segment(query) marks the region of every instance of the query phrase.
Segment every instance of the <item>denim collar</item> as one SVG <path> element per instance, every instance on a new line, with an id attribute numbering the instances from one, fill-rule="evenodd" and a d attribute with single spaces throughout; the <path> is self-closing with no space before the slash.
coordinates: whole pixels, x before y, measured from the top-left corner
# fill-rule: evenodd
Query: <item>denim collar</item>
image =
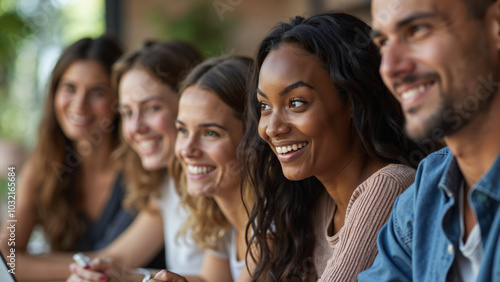
<path id="1" fill-rule="evenodd" d="M 487 195 L 487 196 L 496 200 L 496 201 L 500 201 L 500 152 L 497 156 L 495 161 L 490 169 L 480 180 L 473 188 L 476 189 Z"/>
<path id="2" fill-rule="evenodd" d="M 463 180 L 463 176 L 455 157 L 450 152 L 447 161 L 445 172 L 441 178 L 438 186 L 443 192 L 446 197 L 451 198 L 457 198 L 461 183 Z M 477 190 L 500 202 L 500 154 L 498 154 L 496 159 L 489 171 L 474 185 L 472 190 Z"/>
<path id="3" fill-rule="evenodd" d="M 445 197 L 450 198 L 456 198 L 458 195 L 460 186 L 463 180 L 463 176 L 456 160 L 452 153 L 450 152 L 447 158 L 447 162 L 446 167 L 438 185 L 439 189 L 441 189 Z"/>

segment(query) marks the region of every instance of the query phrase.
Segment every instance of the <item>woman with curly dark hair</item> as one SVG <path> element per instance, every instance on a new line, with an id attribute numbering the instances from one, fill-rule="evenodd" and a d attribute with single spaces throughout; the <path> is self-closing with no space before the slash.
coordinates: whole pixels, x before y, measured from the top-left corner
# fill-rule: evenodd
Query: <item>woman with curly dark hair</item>
<path id="1" fill-rule="evenodd" d="M 289 23 L 279 22 L 261 43 L 256 53 L 253 75 L 250 85 L 246 116 L 247 131 L 239 151 L 245 174 L 255 193 L 255 204 L 252 209 L 248 228 L 252 230 L 248 262 L 256 264 L 253 280 L 278 281 L 302 280 L 345 281 L 356 280 L 357 274 L 371 265 L 377 253 L 376 240 L 378 231 L 388 219 L 394 199 L 411 184 L 416 170 L 402 163 L 417 165 L 418 160 L 410 160 L 419 148 L 403 134 L 404 118 L 398 103 L 384 86 L 378 71 L 380 60 L 377 48 L 370 41 L 370 29 L 366 24 L 352 16 L 341 13 L 325 13 L 308 18 L 296 17 Z"/>

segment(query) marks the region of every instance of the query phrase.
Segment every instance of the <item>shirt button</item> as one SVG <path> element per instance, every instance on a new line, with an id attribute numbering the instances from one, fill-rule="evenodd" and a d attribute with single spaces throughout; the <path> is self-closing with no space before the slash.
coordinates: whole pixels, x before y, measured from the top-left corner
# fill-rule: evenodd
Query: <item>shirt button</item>
<path id="1" fill-rule="evenodd" d="M 452 244 L 449 244 L 448 247 L 448 252 L 451 256 L 453 254 L 454 250 L 454 248 Z"/>
<path id="2" fill-rule="evenodd" d="M 476 198 L 479 203 L 485 203 L 487 200 L 486 194 L 485 196 L 483 193 L 478 193 L 478 196 L 477 194 Z"/>

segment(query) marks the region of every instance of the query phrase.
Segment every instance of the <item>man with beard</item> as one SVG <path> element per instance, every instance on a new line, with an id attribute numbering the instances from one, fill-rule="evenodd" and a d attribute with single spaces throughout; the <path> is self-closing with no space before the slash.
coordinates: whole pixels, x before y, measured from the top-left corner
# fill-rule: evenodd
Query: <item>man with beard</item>
<path id="1" fill-rule="evenodd" d="M 414 184 L 396 200 L 390 220 L 382 229 L 378 238 L 379 253 L 372 267 L 359 275 L 359 281 L 500 281 L 500 153 L 500 97 L 499 93 L 500 17 L 500 0 L 372 0 L 373 40 L 379 46 L 382 57 L 380 72 L 386 85 L 400 102 L 406 117 L 406 132 L 414 139 L 421 140 L 443 138 L 448 147 L 428 156 L 419 166 Z"/>

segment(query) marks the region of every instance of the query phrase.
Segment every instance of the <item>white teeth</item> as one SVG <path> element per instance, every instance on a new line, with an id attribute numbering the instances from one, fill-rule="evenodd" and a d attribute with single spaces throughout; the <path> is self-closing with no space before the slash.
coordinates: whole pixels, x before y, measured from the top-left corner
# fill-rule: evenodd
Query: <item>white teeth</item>
<path id="1" fill-rule="evenodd" d="M 80 124 L 84 124 L 88 122 L 89 121 L 89 117 L 88 117 L 81 115 L 73 113 L 70 113 L 69 116 L 70 120 L 75 123 Z"/>
<path id="2" fill-rule="evenodd" d="M 276 149 L 277 153 L 281 154 L 285 154 L 293 150 L 293 151 L 297 151 L 297 150 L 301 149 L 307 145 L 307 143 L 305 142 L 303 143 L 295 144 L 286 146 L 278 147 L 276 147 Z"/>
<path id="3" fill-rule="evenodd" d="M 142 141 L 138 144 L 140 149 L 145 151 L 149 150 L 155 146 L 157 142 L 156 140 L 148 140 L 146 141 Z"/>
<path id="4" fill-rule="evenodd" d="M 188 164 L 187 169 L 190 174 L 196 175 L 209 173 L 215 169 L 215 167 L 211 166 L 195 166 L 189 165 Z"/>
<path id="5" fill-rule="evenodd" d="M 403 92 L 401 96 L 403 100 L 410 99 L 412 98 L 419 93 L 423 92 L 424 91 L 429 87 L 431 86 L 431 84 L 427 84 L 425 85 L 421 85 L 417 87 L 413 88 L 410 89 L 404 92 Z"/>

